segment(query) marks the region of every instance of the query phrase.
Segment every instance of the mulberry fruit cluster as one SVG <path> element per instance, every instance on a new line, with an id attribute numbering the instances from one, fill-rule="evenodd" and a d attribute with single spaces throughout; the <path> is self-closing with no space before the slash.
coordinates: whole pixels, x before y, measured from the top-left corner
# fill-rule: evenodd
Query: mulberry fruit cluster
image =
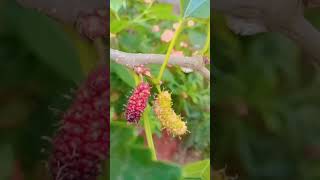
<path id="1" fill-rule="evenodd" d="M 104 161 L 109 153 L 109 105 L 108 98 L 109 90 L 108 83 L 109 79 L 108 74 L 108 68 L 103 66 L 90 73 L 87 79 L 77 92 L 70 108 L 63 115 L 60 129 L 56 133 L 53 139 L 53 147 L 51 156 L 49 158 L 49 167 L 54 180 L 96 180 L 101 171 L 103 159 Z"/>
<path id="2" fill-rule="evenodd" d="M 153 108 L 155 113 L 157 117 L 160 121 L 162 125 L 162 127 L 166 129 L 170 133 L 174 136 L 179 136 L 183 135 L 187 132 L 187 128 L 186 124 L 179 115 L 176 114 L 172 108 L 172 103 L 171 94 L 167 91 L 161 91 L 157 96 L 154 102 L 154 104 Z"/>
<path id="3" fill-rule="evenodd" d="M 135 123 L 139 122 L 143 112 L 147 105 L 149 96 L 150 96 L 150 91 L 151 87 L 148 83 L 142 82 L 134 89 L 134 90 L 128 101 L 126 108 L 125 114 L 126 120 L 130 123 Z"/>

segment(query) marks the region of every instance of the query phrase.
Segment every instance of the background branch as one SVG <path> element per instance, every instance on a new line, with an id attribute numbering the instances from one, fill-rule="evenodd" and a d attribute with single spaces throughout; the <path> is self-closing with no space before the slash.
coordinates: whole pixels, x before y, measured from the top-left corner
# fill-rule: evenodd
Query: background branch
<path id="1" fill-rule="evenodd" d="M 232 17 L 232 21 L 229 21 L 228 26 L 236 33 L 242 35 L 254 35 L 252 34 L 268 31 L 279 32 L 291 39 L 309 55 L 320 64 L 320 32 L 307 21 L 304 17 L 304 9 L 312 7 L 320 7 L 320 0 L 271 0 L 267 1 L 263 0 L 257 0 L 253 1 L 249 0 L 213 0 L 213 10 L 224 14 L 228 17 Z"/>
<path id="2" fill-rule="evenodd" d="M 62 0 L 15 0 L 22 6 L 28 8 L 35 9 L 48 15 L 49 16 L 59 20 L 65 23 L 72 24 L 76 22 L 79 15 L 84 14 L 89 14 L 94 12 L 95 10 L 100 9 L 107 9 L 107 5 L 105 0 L 66 0 L 68 1 Z"/>
<path id="3" fill-rule="evenodd" d="M 166 55 L 158 54 L 149 54 L 133 53 L 129 53 L 123 52 L 118 50 L 110 49 L 110 58 L 115 62 L 129 67 L 132 68 L 137 65 L 144 64 L 144 65 L 149 64 L 162 64 L 164 60 L 165 56 Z M 210 72 L 205 66 L 205 61 L 203 57 L 201 56 L 196 56 L 192 57 L 170 57 L 169 64 L 172 65 L 177 65 L 181 67 L 193 69 L 195 71 L 199 72 L 205 79 L 210 80 Z"/>

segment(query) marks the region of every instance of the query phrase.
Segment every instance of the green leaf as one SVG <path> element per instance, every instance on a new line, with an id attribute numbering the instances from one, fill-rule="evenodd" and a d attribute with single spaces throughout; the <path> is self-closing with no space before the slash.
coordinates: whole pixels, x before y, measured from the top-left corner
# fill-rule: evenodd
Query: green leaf
<path id="1" fill-rule="evenodd" d="M 146 36 L 143 34 L 134 34 L 134 36 L 132 32 L 123 32 L 119 38 L 118 38 L 120 46 L 120 49 L 126 52 L 133 52 L 131 53 L 140 52 L 144 52 L 142 51 L 145 49 L 141 48 L 141 42 L 142 44 L 145 40 Z"/>
<path id="2" fill-rule="evenodd" d="M 183 180 L 191 179 L 206 180 L 210 180 L 210 161 L 211 160 L 208 159 L 200 161 L 185 165 L 183 168 Z"/>
<path id="3" fill-rule="evenodd" d="M 129 69 L 127 69 L 123 66 L 115 63 L 111 63 L 111 70 L 117 74 L 120 79 L 128 85 L 132 87 L 135 87 L 135 82 L 132 76 L 128 70 Z"/>
<path id="4" fill-rule="evenodd" d="M 178 84 L 175 80 L 175 79 L 172 73 L 171 73 L 167 68 L 164 72 L 163 76 L 162 81 L 167 82 Z M 155 74 L 159 73 L 161 67 L 162 66 L 157 64 L 153 64 L 149 66 L 150 68 L 151 74 Z"/>
<path id="5" fill-rule="evenodd" d="M 190 134 L 192 133 L 192 136 L 190 136 L 185 140 L 186 147 L 195 148 L 195 149 L 203 151 L 210 146 L 210 120 L 202 117 L 202 118 L 197 120 L 188 122 Z M 191 116 L 195 114 L 195 113 L 196 112 L 192 112 L 192 115 L 188 115 Z M 200 107 L 200 102 L 199 105 Z"/>
<path id="6" fill-rule="evenodd" d="M 148 16 L 146 17 L 151 18 L 149 17 L 154 18 L 160 20 L 170 20 L 174 21 L 178 20 L 178 16 L 176 16 L 173 12 L 173 6 L 170 4 L 154 4 L 148 11 Z"/>
<path id="7" fill-rule="evenodd" d="M 137 133 L 134 131 L 133 127 L 129 126 L 125 123 L 115 122 L 111 122 L 110 139 L 111 144 L 110 151 L 111 155 L 110 160 L 111 167 L 110 168 L 110 179 L 120 179 L 133 180 L 137 179 L 168 180 L 177 180 L 181 178 L 181 171 L 179 167 L 175 165 L 151 160 L 151 153 L 138 139 Z"/>
<path id="8" fill-rule="evenodd" d="M 122 7 L 126 7 L 126 0 L 111 0 L 110 3 L 110 9 L 116 13 L 118 13 L 118 12 Z"/>
<path id="9" fill-rule="evenodd" d="M 210 1 L 208 0 L 181 0 L 180 3 L 181 1 L 182 12 L 183 18 L 193 17 L 196 18 L 201 18 L 206 19 L 210 17 Z"/>
<path id="10" fill-rule="evenodd" d="M 37 56 L 46 64 L 50 66 L 54 70 L 66 79 L 71 80 L 75 82 L 79 82 L 83 77 L 78 55 L 74 46 L 71 40 L 59 25 L 51 19 L 46 16 L 31 10 L 25 9 L 18 9 L 19 13 L 14 14 L 14 10 L 10 17 L 12 19 L 12 23 L 15 29 L 18 33 L 20 37 L 35 54 Z"/>
<path id="11" fill-rule="evenodd" d="M 194 30 L 190 30 L 189 32 L 188 30 L 188 36 L 191 43 L 195 49 L 199 49 L 203 48 L 203 47 L 205 44 L 206 39 L 206 35 L 204 34 Z"/>
<path id="12" fill-rule="evenodd" d="M 111 21 L 110 30 L 111 33 L 117 33 L 121 31 L 126 29 L 130 24 L 129 21 L 125 20 L 113 20 L 115 21 Z"/>

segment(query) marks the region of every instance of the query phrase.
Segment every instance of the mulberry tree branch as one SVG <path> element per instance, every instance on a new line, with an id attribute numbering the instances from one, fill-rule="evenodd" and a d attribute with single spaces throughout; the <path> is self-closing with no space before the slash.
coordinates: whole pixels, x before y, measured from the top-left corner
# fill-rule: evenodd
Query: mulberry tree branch
<path id="1" fill-rule="evenodd" d="M 106 9 L 106 4 L 105 0 L 94 0 L 90 1 L 82 0 L 71 0 L 67 2 L 63 0 L 16 0 L 20 5 L 27 8 L 36 9 L 48 15 L 49 16 L 59 20 L 64 23 L 75 24 L 81 14 L 86 14 L 91 13 L 98 9 Z M 110 48 L 111 59 L 120 64 L 126 65 L 130 67 L 140 64 L 162 64 L 164 59 L 165 55 L 155 54 L 139 54 L 127 53 L 111 49 Z M 210 80 L 210 71 L 205 67 L 206 61 L 203 57 L 199 56 L 193 57 L 170 57 L 169 64 L 192 69 L 199 72 L 203 76 L 208 80 Z"/>
<path id="2" fill-rule="evenodd" d="M 32 9 L 35 9 L 63 22 L 72 24 L 76 22 L 79 15 L 84 14 L 92 13 L 96 10 L 99 9 L 103 9 L 107 10 L 107 1 L 103 0 L 67 0 L 69 1 L 61 0 L 16 0 L 21 6 Z"/>
<path id="3" fill-rule="evenodd" d="M 228 17 L 231 17 L 238 20 L 232 22 L 231 29 L 237 33 L 244 35 L 251 35 L 255 33 L 268 31 L 273 32 L 278 32 L 286 36 L 292 40 L 306 52 L 309 56 L 313 58 L 318 65 L 320 65 L 320 31 L 315 28 L 304 16 L 304 8 L 320 7 L 320 0 L 271 0 L 267 1 L 263 0 L 213 0 L 213 10 L 224 14 Z"/>
<path id="4" fill-rule="evenodd" d="M 161 65 L 162 64 L 165 57 L 165 55 L 159 54 L 151 54 L 131 53 L 123 52 L 118 50 L 110 49 L 110 57 L 114 62 L 133 68 L 134 66 L 144 64 L 144 65 L 149 64 L 157 64 Z M 202 56 L 195 56 L 193 57 L 170 57 L 169 64 L 171 65 L 175 65 L 186 68 L 192 69 L 196 71 L 202 75 L 205 79 L 210 80 L 210 71 L 205 67 L 206 61 Z"/>
<path id="5" fill-rule="evenodd" d="M 109 27 L 108 19 L 108 13 L 107 2 L 104 0 L 89 0 L 91 1 L 83 0 L 70 0 L 66 1 L 62 0 L 16 0 L 22 7 L 39 11 L 40 13 L 45 14 L 50 17 L 64 24 L 73 25 L 76 29 L 82 36 L 92 40 L 99 38 L 103 38 L 107 36 Z"/>

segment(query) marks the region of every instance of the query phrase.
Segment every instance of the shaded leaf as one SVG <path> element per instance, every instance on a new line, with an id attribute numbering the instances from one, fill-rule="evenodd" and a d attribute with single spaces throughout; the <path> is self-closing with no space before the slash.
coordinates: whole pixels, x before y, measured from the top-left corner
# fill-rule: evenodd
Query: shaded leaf
<path id="1" fill-rule="evenodd" d="M 43 15 L 31 10 L 24 9 L 19 11 L 21 12 L 16 14 L 11 14 L 12 21 L 21 38 L 30 48 L 37 56 L 53 69 L 60 74 L 65 78 L 72 81 L 79 82 L 83 77 L 80 64 L 78 55 L 75 48 L 70 40 L 60 27 L 51 19 Z"/>
<path id="2" fill-rule="evenodd" d="M 115 63 L 111 63 L 112 68 L 110 69 L 117 74 L 120 79 L 128 85 L 132 87 L 135 87 L 135 82 L 132 76 L 128 70 L 129 69 L 127 69 L 123 66 Z"/>
<path id="3" fill-rule="evenodd" d="M 145 148 L 141 141 L 138 140 L 137 135 L 132 127 L 128 126 L 124 123 L 112 122 L 111 125 L 110 137 L 111 145 L 110 149 L 111 155 L 110 163 L 112 164 L 110 171 L 110 179 L 122 179 L 131 180 L 138 179 L 169 180 L 178 180 L 181 176 L 180 168 L 175 165 L 151 160 L 151 152 Z"/>
<path id="4" fill-rule="evenodd" d="M 192 31 L 188 31 L 188 36 L 190 40 L 190 41 L 195 49 L 200 49 L 204 46 L 206 39 L 206 35 L 197 31 L 191 30 Z"/>

